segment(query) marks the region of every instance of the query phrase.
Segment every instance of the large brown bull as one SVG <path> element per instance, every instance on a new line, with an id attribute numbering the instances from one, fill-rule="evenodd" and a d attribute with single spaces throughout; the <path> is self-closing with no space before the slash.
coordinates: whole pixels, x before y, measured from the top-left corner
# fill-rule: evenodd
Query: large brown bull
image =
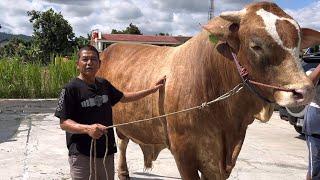
<path id="1" fill-rule="evenodd" d="M 198 105 L 216 98 L 240 83 L 241 79 L 232 58 L 229 48 L 236 54 L 239 61 L 248 70 L 250 78 L 263 83 L 292 89 L 292 91 L 287 91 L 262 87 L 255 87 L 260 96 L 284 106 L 289 106 L 307 103 L 311 100 L 314 87 L 303 71 L 299 62 L 299 50 L 303 48 L 320 43 L 320 34 L 316 31 L 302 28 L 288 15 L 275 4 L 266 2 L 247 5 L 242 11 L 223 13 L 209 22 L 203 31 L 179 47 L 161 47 L 148 45 L 128 44 L 114 44 L 102 53 L 102 64 L 98 75 L 106 78 L 122 91 L 135 91 L 151 87 L 153 82 L 166 74 L 167 80 L 164 88 L 159 93 L 145 98 L 137 102 L 117 105 L 114 111 L 114 124 L 118 124 L 172 112 Z M 240 93 L 225 100 L 216 103 L 202 110 L 196 110 L 157 120 L 124 126 L 117 128 L 121 139 L 120 143 L 119 176 L 123 177 L 128 175 L 125 152 L 129 139 L 139 144 L 143 151 L 146 166 L 150 167 L 153 159 L 154 161 L 162 149 L 169 148 L 174 157 L 182 178 L 193 180 L 199 179 L 198 170 L 203 179 L 226 179 L 234 166 L 244 140 L 247 126 L 252 123 L 255 117 L 264 121 L 269 119 L 273 111 L 273 105 L 262 100 L 245 87 Z M 209 31 L 220 41 L 216 43 L 209 41 Z"/>

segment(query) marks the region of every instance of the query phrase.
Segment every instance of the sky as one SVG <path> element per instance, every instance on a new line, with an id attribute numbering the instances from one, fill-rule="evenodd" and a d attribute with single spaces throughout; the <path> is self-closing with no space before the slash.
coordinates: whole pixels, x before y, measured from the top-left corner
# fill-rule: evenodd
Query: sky
<path id="1" fill-rule="evenodd" d="M 154 35 L 160 33 L 168 33 L 171 35 L 180 35 L 191 36 L 200 31 L 200 24 L 204 24 L 208 21 L 209 0 L 9 0 L 0 0 L 0 23 L 2 27 L 0 32 L 4 32 L 16 34 L 32 35 L 33 29 L 26 12 L 32 10 L 41 11 L 45 11 L 51 8 L 58 12 L 60 12 L 73 28 L 73 30 L 76 36 L 85 36 L 93 30 L 96 29 L 104 33 L 110 33 L 112 29 L 123 30 L 131 23 L 139 27 L 143 34 L 150 35 Z M 320 0 L 268 0 L 276 3 L 286 12 L 299 22 L 301 27 L 306 27 L 315 29 L 320 31 Z M 217 16 L 223 11 L 240 10 L 246 5 L 260 0 L 215 0 L 214 15 Z"/>

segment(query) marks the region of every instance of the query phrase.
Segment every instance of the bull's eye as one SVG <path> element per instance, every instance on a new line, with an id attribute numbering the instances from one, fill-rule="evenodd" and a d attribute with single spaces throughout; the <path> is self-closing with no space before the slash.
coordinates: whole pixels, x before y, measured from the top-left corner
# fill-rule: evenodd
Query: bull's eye
<path id="1" fill-rule="evenodd" d="M 252 50 L 257 51 L 262 51 L 262 47 L 261 47 L 257 45 L 254 45 L 250 47 Z"/>

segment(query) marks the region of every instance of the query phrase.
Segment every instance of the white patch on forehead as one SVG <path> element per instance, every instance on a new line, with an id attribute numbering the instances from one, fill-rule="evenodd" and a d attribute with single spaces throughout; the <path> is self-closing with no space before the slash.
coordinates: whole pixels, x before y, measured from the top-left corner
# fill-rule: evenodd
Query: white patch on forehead
<path id="1" fill-rule="evenodd" d="M 296 21 L 293 20 L 293 19 L 281 17 L 274 15 L 274 14 L 264 10 L 265 9 L 261 9 L 256 12 L 257 15 L 261 16 L 265 25 L 265 28 L 267 32 L 277 43 L 279 45 L 284 49 L 290 53 L 296 60 L 298 60 L 300 47 L 300 43 L 301 39 L 299 26 Z M 298 43 L 296 47 L 292 48 L 285 47 L 281 39 L 280 38 L 278 33 L 276 29 L 276 21 L 278 20 L 286 20 L 292 24 L 293 25 L 294 25 L 297 30 L 299 39 Z"/>

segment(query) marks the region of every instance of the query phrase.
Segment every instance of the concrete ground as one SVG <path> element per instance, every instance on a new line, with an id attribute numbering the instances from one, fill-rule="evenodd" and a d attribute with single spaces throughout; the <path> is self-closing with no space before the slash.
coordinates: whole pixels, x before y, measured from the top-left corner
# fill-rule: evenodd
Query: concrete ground
<path id="1" fill-rule="evenodd" d="M 59 120 L 53 116 L 56 100 L 35 100 L 31 101 L 15 100 L 0 100 L 0 179 L 70 179 L 67 158 L 67 151 L 65 143 L 65 134 L 59 127 Z M 276 111 L 268 123 L 261 123 L 256 121 L 249 127 L 244 145 L 240 154 L 236 165 L 229 179 L 234 180 L 267 180 L 271 179 L 276 180 L 298 180 L 305 178 L 307 166 L 307 148 L 304 140 L 297 134 L 292 126 L 287 122 L 279 119 Z M 151 171 L 145 172 L 143 166 L 143 160 L 142 153 L 138 146 L 133 143 L 129 143 L 127 154 L 128 164 L 132 179 L 138 180 L 151 179 L 164 179 L 168 180 L 181 179 L 175 164 L 173 157 L 167 149 L 161 152 Z"/>

